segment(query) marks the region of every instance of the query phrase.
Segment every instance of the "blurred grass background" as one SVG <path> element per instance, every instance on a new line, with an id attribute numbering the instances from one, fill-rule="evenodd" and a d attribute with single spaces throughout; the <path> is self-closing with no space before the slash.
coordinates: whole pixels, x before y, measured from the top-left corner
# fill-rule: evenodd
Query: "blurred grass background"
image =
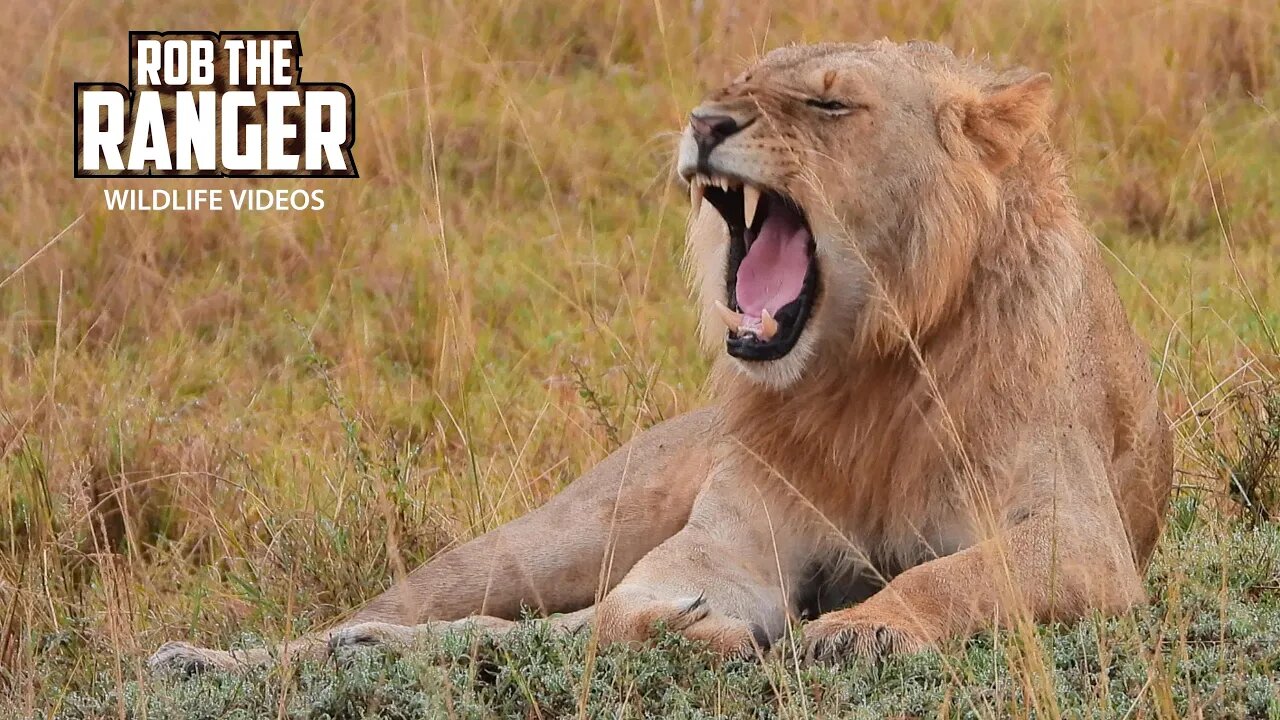
<path id="1" fill-rule="evenodd" d="M 926 38 L 1054 75 L 1056 138 L 1073 159 L 1074 185 L 1156 369 L 1178 441 L 1178 519 L 1207 548 L 1251 525 L 1260 534 L 1256 584 L 1221 583 L 1222 605 L 1241 600 L 1255 616 L 1280 613 L 1280 402 L 1275 379 L 1280 366 L 1280 6 L 1271 1 L 1177 2 L 1169 0 L 960 0 L 739 2 L 735 0 L 344 2 L 133 2 L 9 3 L 0 26 L 0 70 L 12 89 L 0 109 L 0 501 L 0 712 L 58 716 L 82 698 L 118 693 L 102 715 L 146 714 L 142 659 L 164 639 L 226 646 L 246 634 L 281 638 L 328 621 L 384 588 L 396 573 L 538 505 L 637 430 L 701 404 L 708 361 L 695 344 L 695 316 L 679 265 L 687 202 L 671 171 L 676 134 L 701 93 L 728 80 L 762 51 L 788 42 Z M 160 185 L 71 179 L 71 83 L 126 80 L 129 29 L 299 29 L 305 80 L 347 82 L 357 94 L 359 181 L 227 181 L 223 187 L 324 188 L 327 208 L 319 213 L 106 212 L 101 188 Z M 1202 714 L 1214 690 L 1154 662 L 1148 683 L 1182 689 L 1179 702 L 1150 704 L 1149 716 Z M 1186 647 L 1187 626 L 1154 622 L 1155 653 Z M 1044 663 L 1018 661 L 1004 682 L 1032 688 Z M 1007 707 L 973 701 L 950 710 L 1000 718 Z M 1276 676 L 1276 659 L 1240 653 L 1254 673 Z M 782 714 L 806 708 L 787 692 L 765 707 Z M 1179 592 L 1175 571 L 1153 586 L 1156 596 Z M 1021 712 L 1055 715 L 1028 700 Z M 440 692 L 471 692 L 452 680 Z M 1229 574 L 1225 560 L 1199 559 Z"/>

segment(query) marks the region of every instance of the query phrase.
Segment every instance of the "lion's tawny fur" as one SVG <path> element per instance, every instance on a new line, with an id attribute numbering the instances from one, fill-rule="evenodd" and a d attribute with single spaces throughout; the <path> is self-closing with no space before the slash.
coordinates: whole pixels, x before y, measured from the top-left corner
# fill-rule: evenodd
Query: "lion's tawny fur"
<path id="1" fill-rule="evenodd" d="M 701 109 L 741 120 L 742 130 L 711 155 L 715 169 L 785 194 L 802 206 L 814 235 L 823 288 L 803 337 L 789 356 L 764 364 L 728 358 L 711 303 L 724 298 L 727 229 L 717 213 L 705 203 L 690 219 L 688 263 L 703 304 L 703 338 L 716 354 L 713 407 L 656 427 L 627 445 L 545 507 L 426 564 L 337 629 L 295 645 L 312 652 L 331 644 L 404 641 L 469 620 L 501 633 L 524 607 L 569 614 L 551 621 L 565 629 L 591 628 L 607 641 L 643 640 L 659 623 L 728 652 L 751 652 L 780 638 L 791 620 L 817 615 L 804 632 L 813 657 L 912 650 L 966 634 L 994 621 L 1078 617 L 1092 609 L 1115 613 L 1143 600 L 1141 576 L 1159 534 L 1171 483 L 1171 446 L 1146 359 L 1068 187 L 1064 163 L 1048 135 L 1049 78 L 1020 71 L 999 73 L 929 43 L 787 47 L 769 54 L 731 84 L 710 94 Z M 157 665 L 259 663 L 272 653 L 230 654 L 170 643 L 152 659 Z M 812 112 L 803 98 L 822 94 L 851 98 L 861 110 L 836 120 Z"/>

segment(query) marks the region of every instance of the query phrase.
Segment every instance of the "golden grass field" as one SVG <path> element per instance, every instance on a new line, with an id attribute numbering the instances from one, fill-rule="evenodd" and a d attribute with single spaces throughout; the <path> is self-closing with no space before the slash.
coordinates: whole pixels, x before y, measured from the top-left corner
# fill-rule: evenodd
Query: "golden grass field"
<path id="1" fill-rule="evenodd" d="M 639 429 L 700 405 L 710 360 L 695 342 L 696 317 L 680 264 L 688 198 L 672 173 L 675 140 L 690 107 L 763 51 L 788 42 L 925 38 L 1053 74 L 1055 137 L 1072 158 L 1074 186 L 1150 355 L 1178 442 L 1174 539 L 1157 563 L 1150 586 L 1164 614 L 1062 632 L 1088 646 L 1105 677 L 1110 635 L 1140 663 L 1134 683 L 1066 697 L 1049 661 L 1020 639 L 984 638 L 933 665 L 833 671 L 711 666 L 694 650 L 620 651 L 574 673 L 563 709 L 512 667 L 542 667 L 536 637 L 478 677 L 463 648 L 420 667 L 434 679 L 425 715 L 644 715 L 879 716 L 846 688 L 896 677 L 906 693 L 933 673 L 926 713 L 983 717 L 1093 715 L 1147 717 L 1279 717 L 1280 627 L 1280 110 L 1280 6 L 1272 0 L 1185 1 L 909 0 L 898 2 L 651 0 L 618 2 L 348 0 L 344 2 L 135 2 L 7 3 L 0 26 L 0 66 L 11 90 L 0 111 L 0 639 L 0 714 L 45 717 L 182 717 L 164 698 L 190 697 L 207 715 L 372 717 L 399 701 L 323 705 L 318 684 L 333 668 L 254 676 L 249 691 L 229 680 L 159 681 L 144 671 L 147 654 L 169 638 L 218 645 L 291 636 L 335 619 L 426 558 L 537 506 Z M 347 82 L 357 95 L 359 181 L 224 181 L 228 187 L 324 188 L 323 212 L 107 212 L 101 188 L 154 185 L 72 179 L 72 82 L 126 80 L 129 29 L 299 29 L 306 79 Z M 1184 603 L 1193 585 L 1214 600 L 1201 613 L 1241 611 L 1256 622 L 1232 641 L 1220 634 L 1206 673 L 1181 670 L 1200 646 Z M 359 661 L 376 686 L 423 689 L 401 657 Z M 701 679 L 676 699 L 644 692 L 648 672 Z M 1006 693 L 972 690 L 992 653 L 1007 660 Z M 775 691 L 741 707 L 730 689 L 759 676 Z M 1236 696 L 1223 678 L 1260 677 Z"/>

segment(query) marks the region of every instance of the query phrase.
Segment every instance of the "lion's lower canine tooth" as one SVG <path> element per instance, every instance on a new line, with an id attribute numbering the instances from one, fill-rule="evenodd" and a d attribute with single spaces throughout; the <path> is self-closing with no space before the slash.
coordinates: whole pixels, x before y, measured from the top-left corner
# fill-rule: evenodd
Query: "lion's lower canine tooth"
<path id="1" fill-rule="evenodd" d="M 717 300 L 714 304 L 718 314 L 729 330 L 736 332 L 741 328 L 744 316 L 740 313 L 735 312 L 719 301 Z"/>
<path id="2" fill-rule="evenodd" d="M 761 317 L 761 339 L 768 341 L 778 332 L 779 327 L 777 322 L 771 314 L 768 309 L 763 309 Z"/>
<path id="3" fill-rule="evenodd" d="M 744 216 L 745 223 L 748 228 L 752 225 L 761 193 L 759 189 L 749 184 L 743 184 Z"/>

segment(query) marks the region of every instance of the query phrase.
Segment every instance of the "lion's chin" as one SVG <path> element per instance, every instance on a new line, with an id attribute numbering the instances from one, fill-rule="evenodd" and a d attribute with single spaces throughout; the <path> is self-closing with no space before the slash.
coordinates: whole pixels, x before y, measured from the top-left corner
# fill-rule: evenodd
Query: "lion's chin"
<path id="1" fill-rule="evenodd" d="M 788 196 L 745 179 L 698 173 L 688 177 L 695 203 L 705 200 L 722 216 L 728 230 L 724 301 L 714 301 L 717 316 L 726 325 L 725 351 L 742 364 L 761 366 L 759 374 L 771 385 L 793 382 L 804 359 L 785 363 L 800 346 L 819 294 L 820 276 L 814 237 L 802 208 Z"/>
<path id="2" fill-rule="evenodd" d="M 731 355 L 726 362 L 741 379 L 757 385 L 777 391 L 789 389 L 801 382 L 814 359 L 817 342 L 815 332 L 811 330 L 802 335 L 784 357 L 775 360 L 765 361 L 742 360 Z"/>

